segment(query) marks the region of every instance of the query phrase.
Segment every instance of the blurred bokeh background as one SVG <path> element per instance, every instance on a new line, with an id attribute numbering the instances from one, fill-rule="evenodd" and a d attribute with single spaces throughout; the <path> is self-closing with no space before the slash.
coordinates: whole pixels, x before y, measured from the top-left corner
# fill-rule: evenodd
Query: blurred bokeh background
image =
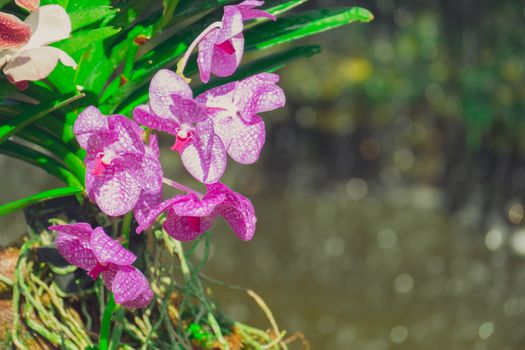
<path id="1" fill-rule="evenodd" d="M 360 5 L 375 12 L 375 22 L 348 26 L 312 39 L 323 44 L 323 54 L 282 68 L 282 85 L 289 99 L 285 109 L 265 115 L 268 136 L 261 160 L 253 167 L 230 164 L 224 182 L 253 199 L 258 215 L 258 230 L 252 243 L 239 242 L 224 225 L 216 226 L 211 235 L 212 251 L 204 272 L 217 279 L 256 290 L 267 302 L 282 328 L 304 333 L 314 349 L 347 350 L 428 349 L 506 349 L 525 349 L 525 229 L 523 225 L 525 198 L 525 67 L 525 4 L 517 0 L 375 0 L 363 1 L 310 1 L 305 7 Z M 41 171 L 0 156 L 2 203 L 52 187 L 53 180 Z M 267 326 L 267 320 L 255 304 L 242 292 L 218 286 L 214 290 L 225 311 L 237 319 Z M 10 243 L 25 231 L 22 213 L 0 218 L 2 246 Z M 162 155 L 168 177 L 183 178 L 178 159 L 167 151 Z M 171 140 L 163 139 L 164 150 Z"/>

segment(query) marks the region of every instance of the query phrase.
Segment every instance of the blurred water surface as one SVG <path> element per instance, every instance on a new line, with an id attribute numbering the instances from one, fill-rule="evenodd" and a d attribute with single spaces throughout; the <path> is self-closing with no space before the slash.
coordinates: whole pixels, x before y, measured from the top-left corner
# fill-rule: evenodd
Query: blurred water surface
<path id="1" fill-rule="evenodd" d="M 253 199 L 258 215 L 258 230 L 252 243 L 237 241 L 224 224 L 216 226 L 211 235 L 212 249 L 204 273 L 217 279 L 256 290 L 266 301 L 284 330 L 304 332 L 314 349 L 357 349 L 361 350 L 414 349 L 524 349 L 525 341 L 525 231 L 523 224 L 525 193 L 525 123 L 525 6 L 521 0 L 481 1 L 466 0 L 414 1 L 311 1 L 308 7 L 355 4 L 370 8 L 377 16 L 373 23 L 351 26 L 320 36 L 325 51 L 315 58 L 295 63 L 280 71 L 289 102 L 284 110 L 266 114 L 268 141 L 258 164 L 248 167 L 231 164 L 223 181 Z M 3 177 L 2 200 L 10 200 L 54 186 L 48 175 L 0 156 Z M 218 286 L 213 290 L 227 312 L 241 321 L 256 321 L 261 326 L 269 325 L 260 309 L 242 292 Z M 21 214 L 0 219 L 3 229 L 0 243 L 6 245 L 25 230 Z M 182 177 L 178 158 L 167 150 L 162 155 L 167 177 Z M 164 150 L 170 146 L 170 139 L 161 139 Z"/>

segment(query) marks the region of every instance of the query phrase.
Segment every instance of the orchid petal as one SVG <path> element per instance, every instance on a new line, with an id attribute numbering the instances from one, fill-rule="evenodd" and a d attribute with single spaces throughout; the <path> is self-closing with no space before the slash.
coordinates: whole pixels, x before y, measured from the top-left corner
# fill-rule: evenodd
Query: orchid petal
<path id="1" fill-rule="evenodd" d="M 179 122 L 179 124 L 188 124 L 201 122 L 207 119 L 207 116 L 205 107 L 199 103 L 196 102 L 193 98 L 189 99 L 183 98 L 179 95 L 172 95 L 172 105 L 170 106 L 170 110 L 172 114 Z"/>
<path id="2" fill-rule="evenodd" d="M 93 231 L 90 242 L 91 248 L 97 259 L 101 263 L 110 263 L 123 266 L 132 264 L 136 260 L 136 256 L 125 248 L 118 242 L 107 235 L 101 227 L 96 227 Z"/>
<path id="3" fill-rule="evenodd" d="M 213 118 L 215 131 L 222 141 L 228 154 L 237 162 L 243 164 L 251 164 L 257 161 L 260 153 L 265 141 L 265 128 L 263 120 L 258 116 L 254 116 L 251 122 L 247 123 L 239 118 L 230 116 L 226 113 L 220 113 Z"/>
<path id="4" fill-rule="evenodd" d="M 79 239 L 88 241 L 90 238 L 93 230 L 90 224 L 84 223 L 74 223 L 76 224 L 54 225 L 47 228 L 50 230 L 54 230 L 73 237 Z"/>
<path id="5" fill-rule="evenodd" d="M 90 247 L 89 241 L 77 238 L 60 231 L 55 241 L 55 244 L 60 254 L 68 263 L 79 267 L 84 270 L 89 271 L 97 265 L 97 260 Z"/>
<path id="6" fill-rule="evenodd" d="M 145 156 L 142 164 L 136 174 L 142 189 L 151 193 L 158 193 L 162 192 L 162 182 L 163 174 L 159 158 L 160 154 L 159 155 L 158 141 L 156 135 L 150 135 L 150 145 L 145 148 Z"/>
<path id="7" fill-rule="evenodd" d="M 173 119 L 168 119 L 157 117 L 151 108 L 147 105 L 140 105 L 134 109 L 133 113 L 133 117 L 135 121 L 149 128 L 157 130 L 166 132 L 173 135 L 177 135 L 177 129 L 180 125 Z"/>
<path id="8" fill-rule="evenodd" d="M 2 12 L 0 12 L 0 50 L 16 49 L 25 45 L 30 39 L 32 30 L 30 26 L 26 24 L 15 16 L 13 15 Z"/>
<path id="9" fill-rule="evenodd" d="M 159 206 L 162 201 L 162 192 L 151 193 L 151 192 L 142 191 L 136 205 L 133 210 L 134 215 L 135 219 L 141 228 L 139 234 L 143 229 L 147 229 L 152 224 L 160 213 L 153 218 L 149 222 L 148 219 L 150 214 Z M 137 231 L 139 230 L 137 227 Z"/>
<path id="10" fill-rule="evenodd" d="M 244 38 L 241 32 L 240 34 L 230 39 L 229 40 L 233 49 L 233 53 L 229 53 L 222 50 L 219 46 L 215 45 L 213 49 L 213 64 L 211 67 L 211 72 L 215 75 L 221 77 L 226 77 L 232 75 L 238 67 L 242 59 L 244 51 Z"/>
<path id="11" fill-rule="evenodd" d="M 225 200 L 217 208 L 217 213 L 225 219 L 239 238 L 246 241 L 252 239 L 255 231 L 256 221 L 255 210 L 249 199 L 233 191 L 223 184 L 219 183 L 207 185 L 208 191 L 208 195 L 224 194 Z"/>
<path id="12" fill-rule="evenodd" d="M 92 195 L 100 209 L 106 214 L 110 216 L 118 216 L 123 215 L 132 210 L 138 200 L 141 191 L 140 186 L 134 177 L 127 171 L 118 170 L 116 166 L 107 166 L 100 175 L 85 174 L 88 176 L 94 176 L 94 181 L 90 195 Z"/>
<path id="13" fill-rule="evenodd" d="M 143 231 L 150 227 L 155 221 L 160 214 L 161 214 L 168 208 L 178 201 L 183 200 L 185 196 L 178 196 L 167 200 L 161 203 L 157 207 L 151 208 L 149 212 L 147 217 L 140 222 L 136 230 L 136 233 L 139 234 Z"/>
<path id="14" fill-rule="evenodd" d="M 236 6 L 229 5 L 224 7 L 224 13 L 222 19 L 222 25 L 219 30 L 218 34 L 215 38 L 215 44 L 219 44 L 243 32 L 243 19 L 241 13 Z"/>
<path id="15" fill-rule="evenodd" d="M 113 292 L 115 298 L 115 302 L 127 308 L 142 308 L 147 306 L 153 298 L 153 293 L 145 276 L 137 269 L 131 266 L 125 266 L 117 269 L 114 274 L 108 281 L 111 281 L 111 284 L 106 286 Z"/>
<path id="16" fill-rule="evenodd" d="M 112 145 L 112 149 L 122 154 L 126 153 L 129 154 L 134 154 L 140 156 L 145 153 L 145 148 L 142 139 L 142 135 L 143 131 L 136 122 L 121 115 L 113 115 L 109 117 L 109 123 L 110 129 L 114 131 L 116 135 L 116 143 Z"/>
<path id="17" fill-rule="evenodd" d="M 163 225 L 164 228 L 171 237 L 180 241 L 189 241 L 194 239 L 209 229 L 212 225 L 214 217 L 206 216 L 203 217 L 187 216 L 182 217 L 174 214 L 172 208 L 168 213 L 168 218 Z"/>
<path id="18" fill-rule="evenodd" d="M 213 129 L 213 122 L 210 120 L 198 124 L 195 130 L 195 139 L 181 151 L 181 158 L 184 165 L 188 172 L 198 180 L 204 183 L 213 183 L 218 181 L 222 176 L 225 170 L 227 161 L 225 149 L 220 139 L 215 133 Z"/>
<path id="19" fill-rule="evenodd" d="M 108 118 L 102 115 L 100 111 L 94 106 L 89 106 L 81 113 L 79 115 L 75 122 L 74 127 L 74 131 L 77 140 L 81 147 L 85 149 L 88 145 L 88 139 L 92 134 L 101 132 L 109 130 Z"/>
<path id="20" fill-rule="evenodd" d="M 200 103 L 205 104 L 210 100 L 212 100 L 218 97 L 222 97 L 231 96 L 231 100 L 233 100 L 233 96 L 236 90 L 238 82 L 231 82 L 226 84 L 218 86 L 206 91 L 195 98 L 196 101 Z"/>
<path id="21" fill-rule="evenodd" d="M 283 107 L 285 104 L 285 96 L 283 91 L 278 85 L 262 85 L 252 90 L 250 94 L 243 92 L 242 88 L 237 89 L 236 98 L 242 99 L 239 104 L 240 113 L 244 120 L 249 121 L 251 120 L 252 116 L 258 113 L 269 111 Z"/>
<path id="22" fill-rule="evenodd" d="M 52 47 L 38 47 L 24 50 L 16 56 L 5 66 L 3 71 L 13 82 L 30 81 L 34 81 L 43 79 L 49 75 L 55 68 L 59 60 L 66 66 L 76 67 L 76 64 L 74 60 L 62 50 Z"/>
<path id="23" fill-rule="evenodd" d="M 172 205 L 172 210 L 174 215 L 181 216 L 202 217 L 211 216 L 216 207 L 224 201 L 225 196 L 220 196 L 206 197 L 201 200 L 194 194 L 188 194 Z"/>
<path id="24" fill-rule="evenodd" d="M 29 11 L 30 12 L 34 11 L 38 9 L 40 4 L 40 0 L 15 0 L 15 2 L 18 6 L 23 8 Z"/>
<path id="25" fill-rule="evenodd" d="M 46 5 L 33 12 L 25 19 L 25 23 L 32 27 L 33 34 L 25 47 L 27 49 L 40 47 L 52 43 L 68 38 L 71 32 L 71 22 L 68 14 L 60 5 Z"/>
<path id="26" fill-rule="evenodd" d="M 163 69 L 156 73 L 151 81 L 149 90 L 150 96 L 150 104 L 151 108 L 158 118 L 170 120 L 173 118 L 169 107 L 173 104 L 171 96 L 174 95 L 178 95 L 184 98 L 189 99 L 193 98 L 191 89 L 184 79 L 175 73 L 169 70 Z"/>
<path id="27" fill-rule="evenodd" d="M 199 68 L 200 78 L 203 83 L 208 83 L 210 79 L 213 61 L 214 49 L 215 44 L 215 40 L 214 40 L 218 30 L 210 32 L 199 44 L 198 54 L 197 59 L 197 63 Z"/>
<path id="28" fill-rule="evenodd" d="M 268 18 L 275 21 L 277 17 L 263 10 L 255 9 L 253 7 L 259 7 L 263 5 L 265 1 L 247 0 L 235 5 L 242 15 L 244 21 L 257 18 Z"/>

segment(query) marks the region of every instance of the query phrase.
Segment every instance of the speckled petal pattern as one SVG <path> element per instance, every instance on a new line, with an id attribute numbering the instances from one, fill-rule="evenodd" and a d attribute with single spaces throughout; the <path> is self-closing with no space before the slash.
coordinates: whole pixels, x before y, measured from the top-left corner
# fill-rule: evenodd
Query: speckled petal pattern
<path id="1" fill-rule="evenodd" d="M 32 31 L 31 27 L 13 15 L 2 12 L 0 12 L 0 50 L 15 49 L 25 45 L 29 41 Z"/>
<path id="2" fill-rule="evenodd" d="M 89 241 L 84 239 L 80 239 L 74 236 L 68 234 L 62 231 L 59 231 L 55 244 L 61 256 L 70 264 L 78 266 L 84 270 L 89 271 L 95 267 L 97 263 L 97 260 L 89 245 Z M 58 230 L 55 228 L 49 228 L 53 230 Z"/>
<path id="3" fill-rule="evenodd" d="M 228 41 L 233 49 L 233 53 L 225 52 L 219 45 L 214 45 L 213 52 L 213 65 L 211 65 L 211 72 L 215 75 L 221 77 L 227 77 L 233 74 L 241 63 L 244 51 L 244 38 L 241 32 L 235 36 L 228 39 Z"/>
<path id="4" fill-rule="evenodd" d="M 163 118 L 156 116 L 150 106 L 146 105 L 141 105 L 134 109 L 133 113 L 133 117 L 136 122 L 149 128 L 157 130 L 166 132 L 175 136 L 177 132 L 176 129 L 180 126 L 174 118 L 169 119 Z"/>
<path id="5" fill-rule="evenodd" d="M 118 171 L 113 167 L 107 167 L 101 174 L 96 177 L 93 186 L 92 192 L 96 202 L 100 209 L 106 214 L 110 216 L 118 216 L 123 215 L 132 210 L 138 201 L 141 189 L 139 184 L 129 171 Z"/>
<path id="6" fill-rule="evenodd" d="M 207 185 L 208 190 L 208 194 L 222 194 L 225 196 L 225 200 L 216 208 L 217 214 L 223 216 L 239 239 L 247 241 L 252 239 L 255 232 L 256 222 L 255 210 L 249 199 L 233 191 L 223 184 L 219 183 Z"/>
<path id="7" fill-rule="evenodd" d="M 98 227 L 93 230 L 90 241 L 91 248 L 97 259 L 101 263 L 111 263 L 117 265 L 130 265 L 136 260 L 136 256 L 132 253 L 124 248 L 121 244 L 107 235 L 101 227 Z"/>
<path id="8" fill-rule="evenodd" d="M 51 226 L 47 229 L 57 231 L 76 238 L 83 240 L 89 240 L 91 236 L 93 230 L 90 224 L 84 223 L 74 223 L 76 224 L 56 225 Z"/>
<path id="9" fill-rule="evenodd" d="M 111 281 L 111 285 L 107 287 L 114 293 L 115 301 L 116 303 L 130 309 L 139 308 L 144 308 L 150 303 L 153 298 L 153 293 L 145 276 L 137 269 L 131 266 L 125 266 L 117 269 L 112 278 L 106 280 Z"/>
<path id="10" fill-rule="evenodd" d="M 178 95 L 183 98 L 190 99 L 193 97 L 191 89 L 184 79 L 175 73 L 169 70 L 163 69 L 156 73 L 151 81 L 149 90 L 150 98 L 150 107 L 157 116 L 162 119 L 171 119 L 172 115 L 170 111 L 170 106 L 173 104 L 171 95 Z"/>
<path id="11" fill-rule="evenodd" d="M 198 124 L 195 130 L 195 140 L 182 151 L 181 156 L 182 161 L 185 167 L 191 175 L 201 182 L 206 183 L 213 183 L 218 181 L 222 176 L 225 170 L 227 161 L 225 149 L 219 137 L 215 134 L 212 120 Z"/>
<path id="12" fill-rule="evenodd" d="M 184 98 L 179 95 L 174 94 L 170 96 L 172 97 L 172 103 L 170 106 L 170 111 L 175 118 L 179 121 L 179 124 L 185 124 L 196 123 L 201 122 L 207 119 L 206 111 L 204 106 L 197 102 L 192 98 L 190 99 Z"/>
<path id="13" fill-rule="evenodd" d="M 217 115 L 214 119 L 215 131 L 222 141 L 225 146 L 227 153 L 237 162 L 243 164 L 251 164 L 257 161 L 265 141 L 265 126 L 263 120 L 258 116 L 253 116 L 251 122 L 247 123 L 240 118 L 231 116 L 223 113 Z"/>
<path id="14" fill-rule="evenodd" d="M 81 147 L 85 149 L 87 148 L 88 140 L 91 135 L 109 130 L 108 118 L 102 115 L 98 109 L 93 106 L 89 106 L 81 113 L 80 113 L 75 122 L 74 127 L 74 132 L 76 136 L 77 140 Z"/>

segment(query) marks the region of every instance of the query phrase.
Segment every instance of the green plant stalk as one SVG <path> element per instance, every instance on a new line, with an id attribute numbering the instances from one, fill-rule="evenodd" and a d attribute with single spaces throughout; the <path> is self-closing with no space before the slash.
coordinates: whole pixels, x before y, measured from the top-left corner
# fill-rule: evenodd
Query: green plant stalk
<path id="1" fill-rule="evenodd" d="M 25 350 L 29 349 L 23 342 L 19 336 L 20 320 L 20 289 L 18 284 L 16 280 L 18 276 L 15 275 L 15 282 L 13 286 L 12 306 L 13 316 L 13 321 L 11 331 L 11 337 L 14 344 L 18 349 Z M 17 264 L 17 269 L 22 263 L 22 259 L 25 259 L 26 254 L 30 247 L 30 243 L 26 242 L 21 246 L 19 258 Z"/>
<path id="2" fill-rule="evenodd" d="M 99 350 L 108 350 L 109 343 L 110 339 L 111 327 L 111 319 L 116 306 L 113 293 L 109 293 L 109 299 L 104 309 L 103 317 L 101 325 L 100 335 L 99 342 Z M 129 244 L 129 236 L 132 216 L 132 212 L 125 214 L 122 226 L 121 233 L 125 240 L 123 244 L 124 248 L 128 248 Z"/>
<path id="3" fill-rule="evenodd" d="M 225 350 L 229 350 L 229 346 L 227 342 L 224 338 L 221 331 L 220 327 L 215 317 L 214 317 L 212 312 L 208 312 L 208 322 L 218 340 L 221 345 Z"/>
<path id="4" fill-rule="evenodd" d="M 114 299 L 113 293 L 110 293 L 108 302 L 105 306 L 103 316 L 101 327 L 99 342 L 99 350 L 107 350 L 109 344 L 111 325 L 111 318 L 116 305 Z"/>
<path id="5" fill-rule="evenodd" d="M 110 349 L 113 350 L 119 350 L 120 346 L 120 340 L 122 333 L 125 315 L 125 310 L 122 308 L 118 308 L 116 312 L 115 313 L 116 323 L 113 330 L 111 338 L 111 344 Z"/>
<path id="6" fill-rule="evenodd" d="M 129 237 L 131 225 L 132 218 L 133 216 L 132 212 L 128 212 L 124 217 L 122 224 L 121 234 L 124 238 L 123 247 L 127 249 L 129 246 Z"/>

